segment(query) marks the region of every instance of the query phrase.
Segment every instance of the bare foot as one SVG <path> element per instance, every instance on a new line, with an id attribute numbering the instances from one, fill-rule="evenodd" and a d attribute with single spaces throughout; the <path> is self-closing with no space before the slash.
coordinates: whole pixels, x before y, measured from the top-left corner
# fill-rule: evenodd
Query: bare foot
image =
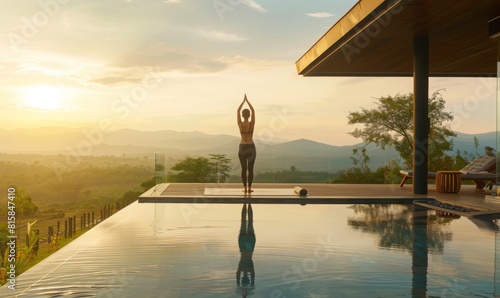
<path id="1" fill-rule="evenodd" d="M 253 192 L 254 191 L 250 188 L 248 188 L 247 191 L 249 193 Z"/>

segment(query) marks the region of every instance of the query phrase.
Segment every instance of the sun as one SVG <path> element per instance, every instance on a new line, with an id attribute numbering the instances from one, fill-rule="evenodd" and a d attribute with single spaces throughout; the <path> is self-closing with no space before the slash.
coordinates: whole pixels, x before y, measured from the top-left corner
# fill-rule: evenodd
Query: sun
<path id="1" fill-rule="evenodd" d="M 28 108 L 46 111 L 51 111 L 56 110 L 60 107 L 63 91 L 61 88 L 47 85 L 37 85 L 35 86 L 31 86 L 24 88 L 23 93 L 23 106 Z"/>

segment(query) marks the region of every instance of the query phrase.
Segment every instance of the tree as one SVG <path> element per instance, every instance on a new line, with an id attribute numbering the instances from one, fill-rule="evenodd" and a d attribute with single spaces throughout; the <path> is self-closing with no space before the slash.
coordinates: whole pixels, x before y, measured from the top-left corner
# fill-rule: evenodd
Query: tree
<path id="1" fill-rule="evenodd" d="M 22 190 L 17 190 L 16 199 L 16 212 L 23 216 L 36 214 L 38 210 L 38 206 L 32 202 L 32 200 L 31 196 L 24 194 Z"/>
<path id="2" fill-rule="evenodd" d="M 495 155 L 496 151 L 495 149 L 489 146 L 485 146 L 485 154 L 489 156 L 497 156 Z"/>
<path id="3" fill-rule="evenodd" d="M 413 160 L 412 156 L 413 146 L 413 94 L 406 95 L 396 94 L 394 97 L 390 96 L 378 98 L 377 108 L 373 109 L 364 109 L 363 107 L 361 112 L 351 112 L 348 116 L 348 124 L 363 124 L 365 128 L 361 129 L 356 128 L 355 131 L 348 133 L 357 138 L 361 138 L 366 143 L 372 143 L 384 149 L 386 146 L 395 148 L 399 153 L 404 162 L 406 167 L 413 168 Z M 456 135 L 445 123 L 454 119 L 450 112 L 444 112 L 445 102 L 438 90 L 429 98 L 429 107 L 430 129 L 428 140 L 429 170 L 444 170 L 449 168 L 449 162 L 450 156 L 445 153 L 453 149 L 453 142 L 447 139 Z"/>
<path id="4" fill-rule="evenodd" d="M 156 175 L 149 180 L 145 181 L 141 183 L 141 186 L 145 192 L 156 185 Z"/>
<path id="5" fill-rule="evenodd" d="M 339 176 L 330 183 L 336 184 L 340 183 L 353 184 L 369 184 L 367 183 L 373 184 L 384 183 L 376 180 L 376 173 L 373 173 L 368 167 L 367 171 L 363 171 L 360 167 L 354 167 L 347 170 L 341 170 L 338 175 Z"/>
<path id="6" fill-rule="evenodd" d="M 225 182 L 230 175 L 230 159 L 227 158 L 225 154 L 210 154 L 211 158 L 200 157 L 196 158 L 188 157 L 174 165 L 171 170 L 177 172 L 169 175 L 169 181 L 174 182 L 208 183 Z"/>
<path id="7" fill-rule="evenodd" d="M 364 147 L 361 148 L 356 148 L 352 150 L 354 156 L 349 158 L 353 161 L 353 162 L 355 166 L 360 166 L 363 173 L 367 173 L 370 172 L 370 167 L 369 169 L 368 163 L 370 162 L 370 158 L 366 153 L 367 149 Z"/>
<path id="8" fill-rule="evenodd" d="M 210 154 L 211 158 L 210 159 L 210 165 L 212 168 L 215 175 L 215 179 L 217 183 L 222 183 L 224 182 L 230 177 L 231 167 L 230 168 L 231 161 L 227 156 L 226 154 Z"/>
<path id="9" fill-rule="evenodd" d="M 174 165 L 171 170 L 178 172 L 169 175 L 169 180 L 173 182 L 184 182 L 201 183 L 214 182 L 216 181 L 208 158 L 202 157 L 194 158 L 188 157 Z"/>
<path id="10" fill-rule="evenodd" d="M 212 166 L 211 166 L 208 158 L 202 157 L 195 158 L 187 157 L 187 158 L 174 165 L 171 170 L 178 172 L 170 175 L 170 180 L 173 182 L 190 182 L 194 183 L 199 182 L 205 183 L 210 182 L 215 182 L 215 176 L 213 175 Z"/>
<path id="11" fill-rule="evenodd" d="M 370 161 L 370 157 L 366 154 L 366 146 L 360 148 L 356 148 L 352 150 L 353 156 L 350 158 L 355 166 L 356 167 L 351 168 L 346 171 L 344 170 L 340 171 L 338 177 L 331 182 L 334 183 L 344 183 L 355 184 L 378 183 L 384 183 L 383 178 L 383 174 L 382 177 L 377 169 L 377 172 L 372 172 L 368 165 Z"/>

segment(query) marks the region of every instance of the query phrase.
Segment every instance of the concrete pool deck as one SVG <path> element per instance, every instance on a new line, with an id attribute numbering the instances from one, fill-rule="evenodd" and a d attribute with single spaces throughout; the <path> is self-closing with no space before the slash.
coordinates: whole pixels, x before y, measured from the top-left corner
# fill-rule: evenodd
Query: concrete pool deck
<path id="1" fill-rule="evenodd" d="M 413 195 L 411 185 L 400 186 L 396 184 L 324 184 L 254 183 L 252 194 L 244 194 L 241 190 L 243 185 L 236 183 L 225 183 L 221 184 L 211 183 L 164 183 L 157 185 L 139 197 L 139 203 L 242 203 L 247 202 L 269 204 L 352 204 L 357 203 L 361 204 L 380 203 L 386 204 L 395 203 L 410 203 L 416 200 L 437 200 L 441 202 L 487 211 L 500 212 L 500 199 L 486 197 L 493 192 L 487 188 L 480 190 L 475 188 L 475 185 L 462 185 L 460 192 L 456 193 L 441 193 L 436 190 L 435 185 L 429 185 L 428 195 Z M 308 192 L 308 196 L 301 196 L 293 192 L 295 187 L 300 187 Z"/>

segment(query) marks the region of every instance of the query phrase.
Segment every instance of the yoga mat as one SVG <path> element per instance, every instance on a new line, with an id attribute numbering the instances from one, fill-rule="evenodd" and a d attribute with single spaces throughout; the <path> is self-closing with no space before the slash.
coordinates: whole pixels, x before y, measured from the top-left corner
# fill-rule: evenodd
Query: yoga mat
<path id="1" fill-rule="evenodd" d="M 244 193 L 242 188 L 205 188 L 204 193 L 205 196 L 237 196 L 241 195 L 262 196 L 297 196 L 297 193 L 295 193 L 294 189 L 278 188 L 254 188 L 252 193 Z"/>

